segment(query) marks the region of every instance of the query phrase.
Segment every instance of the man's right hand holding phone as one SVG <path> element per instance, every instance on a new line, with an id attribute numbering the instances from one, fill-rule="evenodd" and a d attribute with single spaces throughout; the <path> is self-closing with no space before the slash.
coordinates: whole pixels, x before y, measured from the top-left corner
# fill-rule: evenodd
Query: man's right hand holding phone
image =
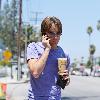
<path id="1" fill-rule="evenodd" d="M 47 48 L 51 49 L 51 46 L 49 42 L 50 40 L 47 35 L 43 35 L 42 38 L 42 44 L 43 44 L 45 48 Z"/>

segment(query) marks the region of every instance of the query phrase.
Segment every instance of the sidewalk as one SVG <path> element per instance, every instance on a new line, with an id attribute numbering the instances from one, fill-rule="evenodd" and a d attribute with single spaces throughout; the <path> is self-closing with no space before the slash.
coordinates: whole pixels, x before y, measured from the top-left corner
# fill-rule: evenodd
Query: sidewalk
<path id="1" fill-rule="evenodd" d="M 14 84 L 27 83 L 29 80 L 29 78 L 23 78 L 19 81 L 16 79 L 12 79 L 9 77 L 3 77 L 1 78 L 0 79 L 0 83 L 13 84 Z"/>

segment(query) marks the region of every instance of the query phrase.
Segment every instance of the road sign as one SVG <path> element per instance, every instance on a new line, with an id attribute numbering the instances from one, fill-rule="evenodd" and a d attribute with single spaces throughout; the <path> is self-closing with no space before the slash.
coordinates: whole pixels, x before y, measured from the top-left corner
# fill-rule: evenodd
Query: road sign
<path id="1" fill-rule="evenodd" d="M 3 56 L 5 60 L 10 60 L 12 56 L 12 53 L 8 50 L 7 50 L 3 52 Z"/>

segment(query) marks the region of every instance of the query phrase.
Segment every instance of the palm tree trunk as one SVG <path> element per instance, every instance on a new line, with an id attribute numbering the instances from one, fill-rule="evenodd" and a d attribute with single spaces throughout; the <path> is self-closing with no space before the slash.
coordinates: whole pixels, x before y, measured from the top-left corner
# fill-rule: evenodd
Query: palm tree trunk
<path id="1" fill-rule="evenodd" d="M 90 76 L 92 74 L 93 70 L 93 64 L 94 66 L 93 60 L 93 56 L 94 55 L 90 54 L 90 60 L 91 64 L 90 71 Z"/>

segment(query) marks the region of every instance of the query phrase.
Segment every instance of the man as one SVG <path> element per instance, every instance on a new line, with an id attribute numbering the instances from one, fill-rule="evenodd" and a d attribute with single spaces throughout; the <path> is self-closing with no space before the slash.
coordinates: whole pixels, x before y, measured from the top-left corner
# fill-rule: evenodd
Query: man
<path id="1" fill-rule="evenodd" d="M 61 86 L 57 84 L 57 80 L 59 79 L 59 76 L 58 71 L 59 73 L 58 67 L 58 63 L 57 59 L 60 58 L 65 58 L 67 57 L 67 60 L 68 62 L 66 66 L 68 67 L 69 65 L 69 58 L 70 57 L 66 56 L 63 50 L 59 45 L 58 47 L 58 43 L 62 34 L 62 25 L 59 19 L 55 17 L 47 17 L 42 21 L 41 25 L 42 41 L 40 42 L 35 43 L 33 42 L 28 45 L 27 50 L 27 58 L 28 64 L 30 71 L 30 84 L 28 96 L 29 100 L 61 100 Z M 63 80 L 67 81 L 69 77 L 68 70 L 64 70 L 64 71 L 61 76 L 62 76 Z M 67 84 L 66 82 L 65 86 Z"/>

